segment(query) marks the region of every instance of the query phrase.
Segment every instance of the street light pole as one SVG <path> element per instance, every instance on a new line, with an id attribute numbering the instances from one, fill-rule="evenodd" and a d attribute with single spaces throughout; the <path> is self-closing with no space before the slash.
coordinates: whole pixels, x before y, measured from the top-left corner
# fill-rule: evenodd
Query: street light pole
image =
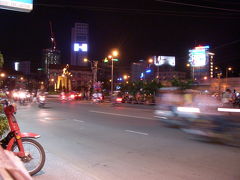
<path id="1" fill-rule="evenodd" d="M 113 50 L 115 51 L 112 51 L 111 55 L 107 56 L 111 59 L 112 62 L 111 67 L 111 95 L 113 95 L 114 83 L 114 76 L 113 78 L 114 74 L 113 75 L 114 72 L 114 65 L 113 67 L 114 63 L 113 60 L 114 62 L 114 57 L 116 57 L 120 54 L 119 53 L 117 50 Z"/>
<path id="2" fill-rule="evenodd" d="M 227 81 L 228 78 L 228 71 L 231 71 L 233 69 L 230 67 L 228 68 L 226 68 L 226 88 L 228 85 L 227 86 L 228 80 Z"/>
<path id="3" fill-rule="evenodd" d="M 113 70 L 114 72 L 113 63 L 113 57 L 112 59 L 111 62 L 112 60 L 111 69 L 111 95 L 113 95 L 113 84 L 114 86 L 113 81 Z"/>

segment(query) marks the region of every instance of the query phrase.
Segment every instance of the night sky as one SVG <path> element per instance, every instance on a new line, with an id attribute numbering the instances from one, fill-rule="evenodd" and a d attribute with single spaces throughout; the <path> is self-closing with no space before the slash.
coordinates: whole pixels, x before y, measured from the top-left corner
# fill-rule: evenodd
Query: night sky
<path id="1" fill-rule="evenodd" d="M 100 60 L 104 58 L 112 48 L 118 48 L 121 54 L 120 58 L 119 67 L 123 68 L 128 67 L 131 62 L 147 58 L 153 55 L 165 55 L 176 56 L 176 62 L 179 70 L 185 65 L 188 58 L 188 50 L 192 48 L 196 45 L 210 45 L 212 52 L 216 53 L 215 59 L 215 63 L 223 67 L 228 66 L 234 66 L 236 70 L 240 68 L 240 1 L 218 0 L 171 0 L 167 1 L 159 0 L 133 0 L 129 1 L 119 0 L 67 0 L 63 1 L 57 0 L 47 1 L 34 1 L 34 10 L 30 13 L 25 13 L 9 11 L 0 9 L 0 51 L 3 53 L 8 64 L 12 61 L 19 60 L 31 60 L 34 68 L 40 65 L 42 49 L 51 48 L 49 21 L 53 23 L 53 29 L 56 39 L 57 47 L 62 53 L 62 63 L 68 63 L 70 59 L 70 50 L 71 30 L 75 22 L 84 22 L 89 23 L 90 33 L 89 58 L 95 60 Z M 195 5 L 203 6 L 207 8 L 196 7 Z M 195 6 L 189 6 L 190 3 Z"/>

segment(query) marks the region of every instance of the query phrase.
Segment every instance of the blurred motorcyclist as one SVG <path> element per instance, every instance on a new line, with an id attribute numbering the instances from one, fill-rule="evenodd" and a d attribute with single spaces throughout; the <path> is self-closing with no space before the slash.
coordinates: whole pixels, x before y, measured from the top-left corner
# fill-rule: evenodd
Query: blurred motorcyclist
<path id="1" fill-rule="evenodd" d="M 40 96 L 45 96 L 45 92 L 42 90 L 38 90 L 37 93 L 37 101 L 39 101 Z"/>
<path id="2" fill-rule="evenodd" d="M 230 89 L 226 89 L 226 90 L 227 91 L 223 92 L 222 97 L 222 102 L 223 106 L 230 106 L 232 102 L 232 91 Z"/>

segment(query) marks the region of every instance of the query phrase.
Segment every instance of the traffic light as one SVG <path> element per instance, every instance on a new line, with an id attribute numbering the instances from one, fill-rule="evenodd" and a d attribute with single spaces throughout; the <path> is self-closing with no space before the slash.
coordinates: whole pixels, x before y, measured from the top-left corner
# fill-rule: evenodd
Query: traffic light
<path id="1" fill-rule="evenodd" d="M 108 63 L 108 59 L 106 57 L 104 60 L 104 63 Z"/>

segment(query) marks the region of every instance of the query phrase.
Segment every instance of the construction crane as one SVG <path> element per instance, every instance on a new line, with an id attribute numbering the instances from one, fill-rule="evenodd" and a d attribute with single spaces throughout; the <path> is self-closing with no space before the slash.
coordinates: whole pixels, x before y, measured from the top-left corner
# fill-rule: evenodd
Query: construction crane
<path id="1" fill-rule="evenodd" d="M 52 50 L 56 50 L 56 43 L 55 39 L 52 28 L 52 23 L 50 20 L 49 22 L 51 35 L 51 46 Z"/>

